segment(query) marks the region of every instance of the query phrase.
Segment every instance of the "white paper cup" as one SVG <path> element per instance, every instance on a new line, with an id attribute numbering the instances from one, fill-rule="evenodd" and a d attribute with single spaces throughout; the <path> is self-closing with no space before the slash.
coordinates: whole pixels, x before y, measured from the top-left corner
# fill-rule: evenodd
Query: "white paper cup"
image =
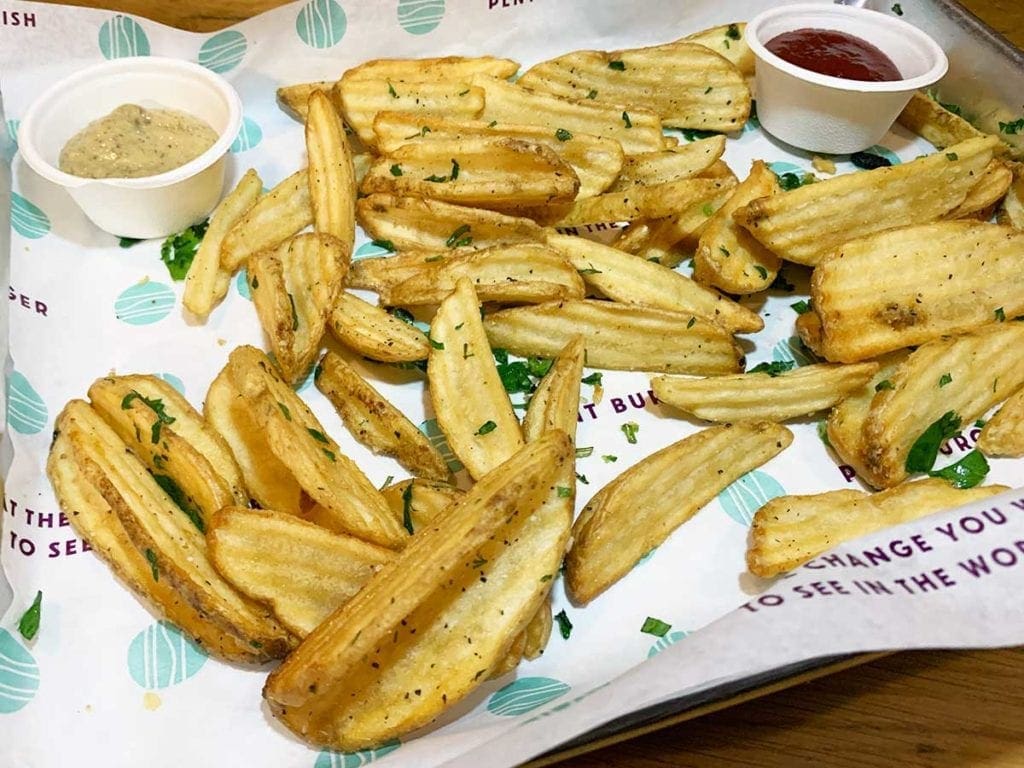
<path id="1" fill-rule="evenodd" d="M 116 235 L 137 238 L 165 237 L 205 218 L 217 204 L 223 188 L 225 156 L 241 125 L 242 109 L 239 95 L 222 77 L 199 65 L 175 59 L 152 57 L 133 57 L 109 61 L 80 71 L 53 85 L 36 100 L 25 115 L 19 131 L 19 150 L 26 163 L 40 176 L 65 188 L 82 210 L 99 228 Z M 211 148 L 193 160 L 171 171 L 142 178 L 88 179 L 64 173 L 58 167 L 59 154 L 68 140 L 85 126 L 125 103 L 183 111 L 207 122 L 220 137 Z"/>
<path id="2" fill-rule="evenodd" d="M 852 153 L 873 146 L 884 136 L 915 91 L 933 85 L 945 75 L 949 64 L 946 55 L 933 39 L 913 25 L 883 13 L 844 5 L 798 4 L 778 7 L 759 14 L 747 26 L 746 39 L 756 58 L 756 86 L 758 119 L 766 131 L 786 143 L 808 151 L 838 154 Z M 766 49 L 764 45 L 777 35 L 802 28 L 830 29 L 850 34 L 874 44 L 892 60 L 905 78 L 897 81 L 873 82 L 849 80 L 816 73 L 787 62 Z"/>

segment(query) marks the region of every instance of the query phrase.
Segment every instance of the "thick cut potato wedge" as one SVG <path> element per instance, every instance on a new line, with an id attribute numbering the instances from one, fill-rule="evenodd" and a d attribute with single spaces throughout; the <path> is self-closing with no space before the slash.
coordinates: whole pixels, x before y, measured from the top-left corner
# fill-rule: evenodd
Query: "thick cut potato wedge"
<path id="1" fill-rule="evenodd" d="M 75 460 L 69 437 L 58 431 L 47 460 L 47 472 L 57 500 L 73 529 L 137 597 L 184 631 L 201 647 L 216 657 L 237 663 L 261 663 L 269 659 L 265 652 L 252 646 L 241 637 L 208 620 L 165 578 L 160 578 L 159 560 L 155 567 L 134 544 L 119 519 L 98 489 L 85 479 L 81 466 Z"/>
<path id="2" fill-rule="evenodd" d="M 336 238 L 344 250 L 346 264 L 351 256 L 355 235 L 355 211 L 356 183 L 352 155 L 340 117 L 328 94 L 315 90 L 309 97 L 305 133 L 308 163 L 309 192 L 316 232 Z"/>
<path id="3" fill-rule="evenodd" d="M 746 40 L 746 23 L 735 23 L 720 26 L 701 31 L 688 36 L 682 40 L 705 46 L 721 56 L 731 61 L 746 78 L 753 78 L 756 60 Z"/>
<path id="4" fill-rule="evenodd" d="M 398 250 L 437 250 L 473 247 L 478 249 L 505 244 L 543 241 L 543 230 L 532 220 L 482 209 L 466 207 L 434 200 L 378 194 L 373 194 L 357 201 L 357 219 L 367 233 L 377 241 L 387 241 Z"/>
<path id="5" fill-rule="evenodd" d="M 316 744 L 347 751 L 369 748 L 428 723 L 487 679 L 543 602 L 546 584 L 559 568 L 556 556 L 538 557 L 535 551 L 557 551 L 550 544 L 562 531 L 535 523 L 533 514 L 573 451 L 566 436 L 552 431 L 485 476 L 432 526 L 416 535 L 402 554 L 371 577 L 362 590 L 315 630 L 269 678 L 263 692 L 274 715 L 301 738 Z"/>
<path id="6" fill-rule="evenodd" d="M 618 176 L 624 161 L 624 153 L 618 141 L 584 133 L 553 130 L 534 125 L 494 124 L 478 121 L 457 121 L 443 118 L 423 117 L 411 113 L 383 112 L 375 117 L 374 125 L 379 151 L 389 153 L 409 143 L 439 140 L 449 140 L 477 136 L 501 137 L 541 144 L 552 150 L 573 169 L 579 181 L 578 198 L 590 197 L 608 189 Z"/>
<path id="7" fill-rule="evenodd" d="M 258 200 L 237 220 L 224 237 L 220 249 L 221 268 L 231 274 L 239 269 L 249 257 L 261 251 L 275 247 L 313 223 L 313 215 L 309 193 L 308 169 L 301 169 L 285 179 Z"/>
<path id="8" fill-rule="evenodd" d="M 992 160 L 970 191 L 963 202 L 944 217 L 949 220 L 964 219 L 971 219 L 983 222 L 990 221 L 997 205 L 1005 197 L 1011 186 L 1013 179 L 1013 174 L 1010 168 L 1000 160 Z"/>
<path id="9" fill-rule="evenodd" d="M 261 351 L 249 346 L 235 348 L 229 358 L 228 369 L 234 385 L 248 401 L 254 420 L 266 436 L 266 442 L 279 461 L 287 466 L 304 491 L 314 500 L 323 512 L 315 521 L 337 532 L 354 535 L 369 542 L 392 548 L 401 548 L 408 538 L 406 531 L 393 518 L 385 500 L 357 466 L 341 450 L 335 441 L 328 436 L 310 409 L 275 372 L 270 361 Z"/>
<path id="10" fill-rule="evenodd" d="M 796 319 L 795 326 L 801 342 L 815 355 L 821 358 L 825 357 L 822 347 L 822 325 L 820 317 L 813 308 L 801 314 Z"/>
<path id="11" fill-rule="evenodd" d="M 379 307 L 371 304 L 343 290 L 338 296 L 327 320 L 332 335 L 345 346 L 371 359 L 391 363 L 411 362 L 427 359 L 430 347 L 428 339 L 420 330 L 390 314 Z"/>
<path id="12" fill-rule="evenodd" d="M 891 380 L 892 388 L 877 392 L 864 426 L 866 464 L 880 487 L 893 487 L 909 475 L 906 465 L 912 447 L 925 430 L 948 413 L 953 412 L 962 424 L 970 424 L 1024 385 L 1024 323 L 993 323 L 963 336 L 933 341 L 917 348 L 897 370 Z"/>
<path id="13" fill-rule="evenodd" d="M 590 367 L 617 370 L 632 370 L 714 375 L 739 372 L 742 353 L 731 334 L 715 323 L 686 313 L 601 301 L 585 300 L 560 302 L 504 310 L 488 315 L 484 321 L 487 334 L 493 346 L 504 348 L 517 355 L 553 357 L 575 336 L 583 335 L 586 341 L 587 363 Z"/>
<path id="14" fill-rule="evenodd" d="M 990 420 L 983 427 L 977 443 L 978 447 L 986 456 L 1024 457 L 1024 388 L 1007 400 Z"/>
<path id="15" fill-rule="evenodd" d="M 381 492 L 396 518 L 407 528 L 412 527 L 413 531 L 419 531 L 431 525 L 435 519 L 449 507 L 465 495 L 462 491 L 449 484 L 416 478 L 403 481 L 383 488 Z"/>
<path id="16" fill-rule="evenodd" d="M 472 476 L 477 480 L 517 452 L 524 445 L 521 429 L 498 373 L 480 317 L 479 303 L 469 279 L 461 277 L 454 291 L 441 304 L 431 326 L 431 349 L 427 371 L 430 394 L 438 425 L 446 436 L 450 447 Z"/>
<path id="17" fill-rule="evenodd" d="M 763 321 L 756 313 L 664 266 L 588 239 L 565 235 L 551 234 L 547 243 L 564 255 L 580 273 L 587 284 L 614 301 L 689 313 L 712 321 L 733 332 L 756 332 L 764 327 Z"/>
<path id="18" fill-rule="evenodd" d="M 200 531 L 205 530 L 205 523 L 223 506 L 248 504 L 248 496 L 242 474 L 227 443 L 171 385 L 155 376 L 143 375 L 103 377 L 92 384 L 88 392 L 93 407 L 142 461 L 159 484 L 193 521 Z"/>
<path id="19" fill-rule="evenodd" d="M 207 533 L 210 559 L 220 574 L 242 593 L 269 606 L 278 620 L 299 639 L 306 636 L 360 589 L 375 571 L 395 557 L 392 551 L 351 537 L 338 534 L 290 515 L 268 510 L 256 510 L 228 506 L 217 513 Z"/>
<path id="20" fill-rule="evenodd" d="M 748 472 L 760 466 L 785 449 L 792 442 L 792 433 L 783 426 L 763 422 L 743 425 L 728 425 L 712 427 L 675 443 L 649 456 L 620 475 L 596 494 L 584 508 L 573 527 L 574 544 L 566 560 L 566 584 L 573 602 L 586 605 L 627 574 L 646 553 L 666 540 L 673 531 L 687 521 L 720 492 Z"/>
<path id="21" fill-rule="evenodd" d="M 1011 162 L 1010 167 L 1013 174 L 1013 181 L 996 213 L 997 222 L 1005 226 L 1010 226 L 1018 230 L 1024 230 L 1024 164 Z"/>
<path id="22" fill-rule="evenodd" d="M 900 165 L 844 175 L 769 197 L 757 199 L 733 212 L 734 219 L 770 250 L 783 259 L 812 266 L 849 241 L 889 229 L 935 221 L 961 205 L 992 159 L 1000 140 L 991 137 L 966 141 L 938 153 Z"/>
<path id="23" fill-rule="evenodd" d="M 71 401 L 58 419 L 58 430 L 67 437 L 69 456 L 80 468 L 82 480 L 94 488 L 120 521 L 127 535 L 155 572 L 154 580 L 164 580 L 211 623 L 251 644 L 261 658 L 279 658 L 291 650 L 292 638 L 269 614 L 267 610 L 237 593 L 215 570 L 209 560 L 204 536 L 97 413 L 82 401 Z"/>
<path id="24" fill-rule="evenodd" d="M 483 135 L 460 138 L 410 142 L 381 157 L 371 166 L 361 185 L 362 194 L 382 193 L 429 198 L 487 209 L 512 210 L 534 206 L 570 202 L 576 198 L 580 184 L 575 171 L 552 150 L 543 144 L 495 135 Z"/>
<path id="25" fill-rule="evenodd" d="M 971 125 L 967 120 L 948 110 L 935 100 L 920 92 L 914 94 L 897 119 L 899 124 L 933 144 L 939 150 L 975 138 L 984 138 L 985 134 Z"/>
<path id="26" fill-rule="evenodd" d="M 262 191 L 262 181 L 254 169 L 249 169 L 232 192 L 221 201 L 211 215 L 209 225 L 186 276 L 183 303 L 190 312 L 201 318 L 208 316 L 215 305 L 223 299 L 227 292 L 230 273 L 221 266 L 221 246 L 228 232 L 249 210 L 258 200 Z"/>
<path id="27" fill-rule="evenodd" d="M 393 59 L 380 59 L 368 60 L 346 71 L 343 76 L 347 81 L 357 81 L 430 82 L 440 83 L 454 81 L 462 82 L 478 74 L 503 79 L 514 76 L 519 68 L 519 63 L 513 60 L 488 56 L 472 57 L 449 56 L 437 58 Z"/>
<path id="28" fill-rule="evenodd" d="M 572 134 L 583 133 L 618 141 L 625 153 L 633 154 L 664 149 L 666 145 L 659 116 L 647 108 L 632 108 L 625 110 L 621 106 L 599 103 L 587 97 L 586 90 L 571 98 L 563 98 L 551 94 L 533 90 L 495 78 L 478 76 L 473 79 L 473 85 L 483 89 L 485 104 L 479 119 L 487 123 L 496 122 L 496 127 L 506 124 L 527 124 L 540 126 L 553 133 L 562 130 Z"/>
<path id="29" fill-rule="evenodd" d="M 755 373 L 699 379 L 687 379 L 675 377 L 656 377 L 652 379 L 653 391 L 660 401 L 699 418 L 714 422 L 727 423 L 769 420 L 779 422 L 827 409 L 862 388 L 878 370 L 877 363 L 863 363 L 848 366 L 825 364 L 808 365 L 773 377 L 765 373 Z"/>
<path id="30" fill-rule="evenodd" d="M 1008 490 L 1006 486 L 995 485 L 959 491 L 944 480 L 929 478 L 905 483 L 880 493 L 871 494 L 855 490 L 841 490 L 813 495 L 776 497 L 760 508 L 754 518 L 747 562 L 749 570 L 757 576 L 768 578 L 796 568 L 836 546 L 885 528 L 907 522 L 950 508 L 980 500 Z"/>
<path id="31" fill-rule="evenodd" d="M 700 237 L 694 260 L 694 279 L 733 294 L 749 294 L 767 289 L 778 274 L 782 261 L 731 218 L 734 211 L 757 198 L 769 197 L 781 192 L 776 176 L 763 161 L 754 161 L 747 178 L 737 186 L 733 194 L 708 222 Z"/>
<path id="32" fill-rule="evenodd" d="M 339 113 L 341 109 L 340 103 L 336 102 L 334 88 L 336 81 L 331 80 L 300 83 L 288 86 L 279 87 L 276 92 L 278 104 L 287 112 L 304 123 L 308 113 L 308 103 L 310 95 L 316 91 L 325 92 L 331 99 Z"/>
<path id="33" fill-rule="evenodd" d="M 813 305 L 822 322 L 821 352 L 830 360 L 850 362 L 871 358 L 890 350 L 918 345 L 945 335 L 961 333 L 1001 318 L 1009 320 L 1024 313 L 1024 233 L 1011 228 L 973 222 L 946 222 L 892 230 L 848 243 L 814 269 L 811 289 Z"/>
<path id="34" fill-rule="evenodd" d="M 253 302 L 261 324 L 269 339 L 278 367 L 288 381 L 294 383 L 305 375 L 317 355 L 325 329 L 327 316 L 340 292 L 348 269 L 350 248 L 333 236 L 324 234 L 303 234 L 289 239 L 275 249 L 262 252 L 251 257 L 248 263 L 248 279 Z"/>
<path id="35" fill-rule="evenodd" d="M 580 98 L 593 93 L 594 102 L 630 108 L 640 107 L 655 112 L 666 126 L 717 131 L 736 131 L 744 125 L 750 113 L 751 95 L 744 77 L 733 63 L 700 44 L 679 41 L 663 45 L 609 52 L 597 51 L 577 51 L 537 64 L 524 73 L 518 82 L 523 86 L 567 98 Z M 665 77 L 666 72 L 672 72 L 670 79 Z"/>
<path id="36" fill-rule="evenodd" d="M 447 481 L 451 475 L 448 465 L 426 436 L 394 406 L 337 354 L 327 351 L 316 370 L 315 385 L 327 398 L 341 417 L 349 431 L 356 439 L 376 453 L 395 457 L 402 466 L 415 474 L 432 480 Z"/>
<path id="37" fill-rule="evenodd" d="M 637 186 L 647 186 L 665 183 L 717 172 L 717 164 L 725 149 L 725 136 L 719 135 L 664 150 L 627 156 L 624 161 L 622 170 L 612 189 L 617 190 L 627 190 Z"/>

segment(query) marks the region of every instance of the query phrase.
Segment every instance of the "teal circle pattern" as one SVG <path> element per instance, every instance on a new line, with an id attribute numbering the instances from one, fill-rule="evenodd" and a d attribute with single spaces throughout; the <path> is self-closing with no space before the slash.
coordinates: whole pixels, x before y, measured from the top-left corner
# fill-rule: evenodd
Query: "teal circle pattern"
<path id="1" fill-rule="evenodd" d="M 226 30 L 215 35 L 204 42 L 199 51 L 198 58 L 198 63 L 216 73 L 221 74 L 228 72 L 240 64 L 246 54 L 247 42 L 243 34 L 234 30 Z"/>
<path id="2" fill-rule="evenodd" d="M 806 172 L 805 169 L 791 162 L 785 161 L 775 161 L 768 164 L 769 169 L 778 176 L 780 176 L 786 173 L 793 173 L 798 175 L 802 175 Z"/>
<path id="3" fill-rule="evenodd" d="M 156 323 L 168 316 L 174 308 L 176 300 L 174 291 L 167 285 L 157 282 L 147 282 L 131 286 L 120 294 L 116 300 L 114 308 L 117 319 L 130 325 L 146 325 Z"/>
<path id="4" fill-rule="evenodd" d="M 759 470 L 753 470 L 734 482 L 718 495 L 719 502 L 728 516 L 741 525 L 749 527 L 757 510 L 772 499 L 785 495 L 785 489 L 775 478 Z"/>
<path id="5" fill-rule="evenodd" d="M 50 232 L 51 223 L 48 217 L 41 209 L 18 193 L 11 192 L 11 225 L 16 232 L 23 237 L 30 239 L 40 239 Z"/>
<path id="6" fill-rule="evenodd" d="M 455 455 L 447 442 L 446 437 L 439 427 L 436 419 L 430 419 L 420 424 L 419 429 L 430 441 L 434 448 L 439 452 L 446 462 L 449 468 L 453 473 L 457 473 L 463 469 L 463 465 Z"/>
<path id="7" fill-rule="evenodd" d="M 157 377 L 167 383 L 183 396 L 185 395 L 185 387 L 181 378 L 173 374 L 164 372 L 157 374 Z"/>
<path id="8" fill-rule="evenodd" d="M 777 362 L 793 362 L 797 367 L 812 364 L 818 362 L 817 358 L 806 347 L 798 336 L 793 336 L 779 342 L 774 347 L 772 353 L 773 360 Z"/>
<path id="9" fill-rule="evenodd" d="M 104 58 L 109 59 L 150 55 L 150 46 L 148 38 L 143 28 L 131 17 L 119 14 L 104 22 L 99 31 L 99 46 Z"/>
<path id="10" fill-rule="evenodd" d="M 248 281 L 247 270 L 243 268 L 237 276 L 235 284 L 237 292 L 244 298 L 251 301 L 252 300 L 250 287 Z"/>
<path id="11" fill-rule="evenodd" d="M 39 687 L 40 677 L 38 665 L 30 652 L 26 649 L 6 630 L 0 628 L 0 714 L 10 714 L 18 711 L 27 705 L 34 697 Z"/>
<path id="12" fill-rule="evenodd" d="M 259 145 L 263 137 L 263 133 L 260 127 L 255 121 L 248 117 L 243 117 L 242 125 L 236 137 L 230 147 L 230 151 L 235 154 L 250 150 Z"/>
<path id="13" fill-rule="evenodd" d="M 569 685 L 559 680 L 543 677 L 528 677 L 519 679 L 500 689 L 491 696 L 487 704 L 487 710 L 492 714 L 505 717 L 514 717 L 530 712 L 561 697 L 572 689 Z"/>
<path id="14" fill-rule="evenodd" d="M 127 661 L 130 676 L 139 686 L 147 690 L 158 690 L 181 683 L 195 675 L 204 665 L 208 657 L 197 645 L 172 624 L 166 621 L 158 621 L 136 635 L 129 645 Z"/>
<path id="15" fill-rule="evenodd" d="M 382 257 L 390 255 L 393 252 L 371 242 L 367 242 L 357 248 L 353 256 L 353 261 L 367 258 Z"/>
<path id="16" fill-rule="evenodd" d="M 687 637 L 689 633 L 685 631 L 674 631 L 669 633 L 664 637 L 658 639 L 651 647 L 648 652 L 648 658 L 652 658 L 660 653 L 670 646 Z"/>
<path id="17" fill-rule="evenodd" d="M 417 35 L 424 35 L 436 29 L 443 19 L 445 11 L 445 0 L 399 0 L 397 9 L 398 21 L 401 28 L 410 34 Z"/>
<path id="18" fill-rule="evenodd" d="M 313 0 L 301 9 L 296 18 L 296 32 L 302 41 L 313 48 L 324 49 L 332 47 L 341 41 L 347 29 L 347 19 L 344 9 L 334 0 Z"/>
<path id="19" fill-rule="evenodd" d="M 361 768 L 395 751 L 402 745 L 396 740 L 385 744 L 378 748 L 351 753 L 342 753 L 325 750 L 319 753 L 313 768 Z"/>
<path id="20" fill-rule="evenodd" d="M 886 147 L 879 145 L 874 145 L 865 150 L 865 152 L 878 155 L 887 159 L 894 165 L 898 165 L 902 163 L 902 161 L 896 153 Z"/>
<path id="21" fill-rule="evenodd" d="M 8 119 L 6 122 L 6 130 L 11 143 L 16 151 L 18 144 L 18 133 L 20 126 L 20 120 L 14 119 Z"/>
<path id="22" fill-rule="evenodd" d="M 12 371 L 7 383 L 7 419 L 11 428 L 20 434 L 29 435 L 38 434 L 45 428 L 48 418 L 48 410 L 46 404 L 24 375 L 17 371 Z"/>

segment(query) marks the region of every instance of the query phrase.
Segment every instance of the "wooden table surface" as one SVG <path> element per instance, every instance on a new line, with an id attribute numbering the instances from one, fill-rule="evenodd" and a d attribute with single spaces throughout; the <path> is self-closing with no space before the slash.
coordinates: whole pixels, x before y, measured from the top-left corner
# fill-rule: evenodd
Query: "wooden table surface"
<path id="1" fill-rule="evenodd" d="M 1024 649 L 975 652 L 919 652 L 898 654 L 563 762 L 564 768 L 723 768 L 727 766 L 782 768 L 821 766 L 828 768 L 881 768 L 891 766 L 942 768 L 1024 768 Z M 138 14 L 185 29 L 209 32 L 281 4 L 284 0 L 61 0 L 70 4 L 105 7 Z M 964 0 L 963 4 L 1020 47 L 1024 48 L 1024 0 Z"/>

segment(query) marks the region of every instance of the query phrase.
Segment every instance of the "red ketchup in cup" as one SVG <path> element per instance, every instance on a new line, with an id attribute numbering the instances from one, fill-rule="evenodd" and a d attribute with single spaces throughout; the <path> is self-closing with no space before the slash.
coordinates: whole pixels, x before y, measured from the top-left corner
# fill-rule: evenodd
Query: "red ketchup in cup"
<path id="1" fill-rule="evenodd" d="M 869 42 L 853 35 L 831 29 L 803 28 L 776 35 L 764 45 L 766 49 L 780 58 L 794 65 L 813 72 L 842 79 L 873 82 L 902 80 L 902 75 L 891 59 L 881 50 Z"/>

